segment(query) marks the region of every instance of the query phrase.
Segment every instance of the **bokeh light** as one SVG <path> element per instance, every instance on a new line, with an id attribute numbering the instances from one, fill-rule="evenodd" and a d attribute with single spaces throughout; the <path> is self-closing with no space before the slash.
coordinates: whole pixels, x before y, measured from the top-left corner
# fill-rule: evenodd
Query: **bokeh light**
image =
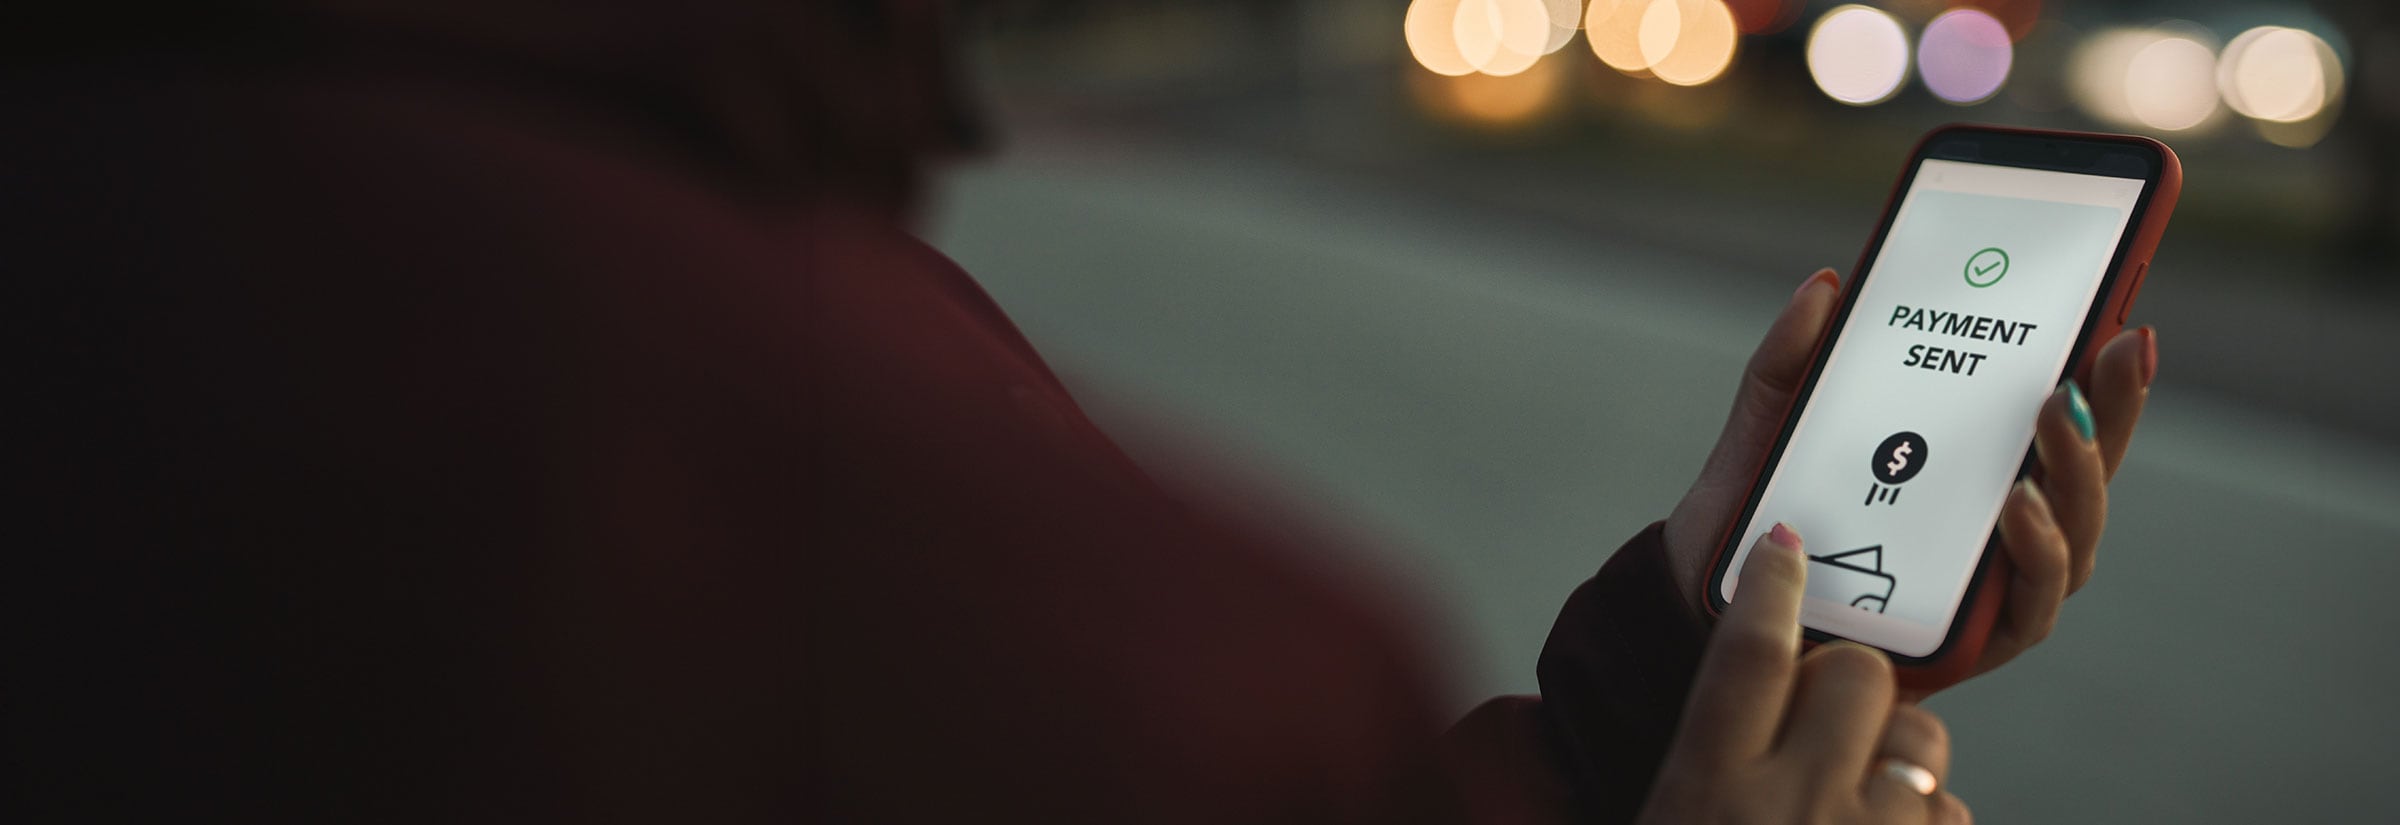
<path id="1" fill-rule="evenodd" d="M 1583 11 L 1583 0 L 1545 0 L 1545 8 L 1550 25 L 1549 37 L 1543 49 L 1544 55 L 1554 53 L 1567 45 L 1582 25 Z"/>
<path id="2" fill-rule="evenodd" d="M 1818 15 L 1805 37 L 1804 60 L 1814 85 L 1830 99 L 1857 107 L 1889 101 L 1906 87 L 1913 72 L 1935 98 L 1956 106 L 1979 105 L 2004 93 L 2026 111 L 2051 112 L 2071 103 L 2110 127 L 2194 135 L 2236 122 L 2271 144 L 2305 148 L 2325 138 L 2341 115 L 2346 71 L 2339 31 L 2299 10 L 2285 10 L 2283 24 L 2249 28 L 2219 50 L 2218 35 L 2186 20 L 2104 29 L 2086 37 L 2059 20 L 2042 17 L 2043 0 L 1891 0 L 1877 5 L 1844 4 Z M 1579 31 L 1597 59 L 1623 75 L 1684 87 L 1708 85 L 1728 73 L 1745 36 L 1786 29 L 1809 5 L 1799 0 L 1410 0 L 1403 25 L 1414 61 L 1435 75 L 1509 77 L 1530 71 L 1573 42 Z M 1544 81 L 1508 87 L 1472 83 L 1441 87 L 1448 113 L 1481 123 L 1520 122 L 1542 109 L 1565 70 L 1550 71 Z"/>
<path id="3" fill-rule="evenodd" d="M 2147 44 L 2133 55 L 2125 71 L 2126 96 L 2133 118 L 2151 128 L 2180 132 L 2200 126 L 2219 110 L 2214 49 L 2193 38 L 2170 34 Z"/>
<path id="4" fill-rule="evenodd" d="M 2009 75 L 2013 59 L 2013 48 L 2007 28 L 1990 14 L 1975 8 L 1956 8 L 1938 15 L 1923 31 L 1917 53 L 1918 72 L 1930 91 L 1943 100 L 1958 104 L 1972 104 L 1989 98 L 1999 91 Z"/>
<path id="5" fill-rule="evenodd" d="M 1650 4 L 1640 25 L 1638 41 L 1643 58 L 1649 63 L 1649 70 L 1661 80 L 1679 86 L 1700 85 L 1716 78 L 1730 66 L 1738 39 L 1738 31 L 1734 17 L 1723 0 L 1660 0 Z"/>
<path id="6" fill-rule="evenodd" d="M 2161 37 L 2161 33 L 2140 29 L 2117 28 L 2096 32 L 2077 48 L 2069 62 L 2069 90 L 2076 103 L 2096 119 L 2117 126 L 2140 125 L 2132 113 L 2125 86 L 2126 72 L 2134 54 Z"/>
<path id="7" fill-rule="evenodd" d="M 1457 76 L 1478 72 L 1496 76 L 1509 76 L 1525 71 L 1556 46 L 1551 41 L 1558 39 L 1551 8 L 1545 0 L 1413 0 L 1404 17 L 1404 33 L 1412 55 L 1420 65 L 1440 75 Z"/>
<path id="8" fill-rule="evenodd" d="M 2285 122 L 2254 120 L 2250 122 L 2260 137 L 2270 143 L 2287 148 L 2304 149 L 2312 146 L 2324 139 L 2331 130 L 2335 120 L 2335 109 L 2329 108 L 2317 117 L 2297 122 Z"/>
<path id="9" fill-rule="evenodd" d="M 2217 78 L 2218 91 L 2228 106 L 2246 117 L 2279 123 L 2297 123 L 2319 115 L 2339 94 L 2343 72 L 2331 47 L 2315 35 L 2295 28 L 2264 26 L 2243 32 L 2229 43 L 2219 59 Z"/>
<path id="10" fill-rule="evenodd" d="M 1460 0 L 1413 0 L 1404 17 L 1404 36 L 1412 56 L 1423 67 L 1439 75 L 1456 76 L 1473 73 L 1477 68 L 1465 59 L 1459 48 L 1455 32 Z"/>
<path id="11" fill-rule="evenodd" d="M 1539 122 L 1556 107 L 1562 86 L 1562 65 L 1557 61 L 1540 61 L 1524 72 L 1504 77 L 1474 72 L 1455 76 L 1415 75 L 1410 84 L 1419 103 L 1428 110 L 1448 120 L 1485 130 L 1502 132 L 1518 130 Z"/>
<path id="12" fill-rule="evenodd" d="M 2022 41 L 2032 34 L 2042 21 L 2041 13 L 2043 6 L 2042 0 L 1949 0 L 1949 5 L 1954 9 L 1972 8 L 1984 12 L 2002 24 L 2012 41 Z"/>
<path id="13" fill-rule="evenodd" d="M 1807 38 L 1806 59 L 1811 76 L 1820 90 L 1835 100 L 1852 105 L 1871 105 L 1891 98 L 1906 80 L 1909 64 L 1909 41 L 1898 20 L 1881 10 L 1857 5 L 1844 5 L 1831 10 L 1817 21 Z"/>
<path id="14" fill-rule="evenodd" d="M 1542 0 L 1459 0 L 1455 21 L 1454 35 L 1460 53 L 1477 71 L 1494 76 L 1510 76 L 1530 68 L 1543 54 L 1551 29 L 1548 12 Z"/>
<path id="15" fill-rule="evenodd" d="M 2192 130 L 2212 123 L 2220 109 L 2215 52 L 2199 35 L 2165 28 L 2105 30 L 2094 35 L 2079 48 L 2070 64 L 2071 91 L 2079 104 L 2096 118 L 2116 125 L 2167 131 Z"/>
<path id="16" fill-rule="evenodd" d="M 1640 43 L 1640 30 L 1649 9 L 1653 4 L 1674 0 L 1591 0 L 1587 9 L 1584 28 L 1587 44 L 1603 63 L 1620 72 L 1637 75 L 1647 75 L 1650 61 L 1643 56 Z"/>

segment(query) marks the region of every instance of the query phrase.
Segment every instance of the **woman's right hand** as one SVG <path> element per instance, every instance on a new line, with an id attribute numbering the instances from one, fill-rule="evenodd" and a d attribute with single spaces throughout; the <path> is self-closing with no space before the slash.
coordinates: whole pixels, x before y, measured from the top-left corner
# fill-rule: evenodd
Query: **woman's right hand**
<path id="1" fill-rule="evenodd" d="M 1780 523 L 1756 544 L 1742 568 L 1737 596 L 1718 622 L 1699 669 L 1681 723 L 1639 820 L 1646 825 L 1685 823 L 1965 823 L 1972 820 L 1964 802 L 1942 790 L 1951 758 L 1946 730 L 1936 716 L 1914 705 L 1897 702 L 1891 663 L 1880 653 L 1846 641 L 1824 645 L 1801 658 L 1799 615 L 1807 566 L 1798 535 Z"/>

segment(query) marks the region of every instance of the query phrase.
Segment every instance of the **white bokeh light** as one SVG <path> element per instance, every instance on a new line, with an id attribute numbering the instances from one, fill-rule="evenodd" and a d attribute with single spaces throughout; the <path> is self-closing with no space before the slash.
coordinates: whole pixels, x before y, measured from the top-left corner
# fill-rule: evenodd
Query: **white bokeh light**
<path id="1" fill-rule="evenodd" d="M 1882 11 L 1864 6 L 1848 5 L 1833 9 L 1819 19 L 1810 32 L 1806 50 L 1807 66 L 1818 88 L 1834 100 L 1853 105 L 1871 105 L 1892 98 L 1907 79 L 1910 60 L 1910 42 L 1897 19 Z"/>
<path id="2" fill-rule="evenodd" d="M 2132 113 L 2125 89 L 2126 71 L 2133 55 L 2159 38 L 2159 33 L 2150 30 L 2121 28 L 2100 31 L 2081 42 L 2069 61 L 2068 88 L 2078 105 L 2095 118 L 2116 126 L 2140 125 Z"/>
<path id="3" fill-rule="evenodd" d="M 1545 6 L 1550 24 L 1549 36 L 1544 48 L 1544 54 L 1554 53 L 1567 45 L 1581 26 L 1584 10 L 1582 0 L 1545 0 Z"/>
<path id="4" fill-rule="evenodd" d="M 2314 34 L 2294 28 L 2267 26 L 2247 30 L 2229 43 L 2219 59 L 2217 78 L 2218 90 L 2228 107 L 2250 118 L 2279 123 L 2292 123 L 2307 120 L 2323 112 L 2340 91 L 2342 71 L 2331 47 Z"/>
<path id="5" fill-rule="evenodd" d="M 2215 49 L 2205 40 L 2207 33 L 2190 25 L 2171 25 L 2154 28 L 2120 28 L 2101 31 L 2086 39 L 2077 49 L 2069 63 L 2069 87 L 2079 105 L 2096 118 L 2115 126 L 2164 131 L 2185 131 L 2209 127 L 2221 121 Z"/>
<path id="6" fill-rule="evenodd" d="M 2134 118 L 2148 127 L 2170 131 L 2183 131 L 2202 125 L 2219 111 L 2215 51 L 2201 41 L 2178 35 L 2167 35 L 2135 51 L 2127 65 L 2124 78 L 2126 100 Z"/>

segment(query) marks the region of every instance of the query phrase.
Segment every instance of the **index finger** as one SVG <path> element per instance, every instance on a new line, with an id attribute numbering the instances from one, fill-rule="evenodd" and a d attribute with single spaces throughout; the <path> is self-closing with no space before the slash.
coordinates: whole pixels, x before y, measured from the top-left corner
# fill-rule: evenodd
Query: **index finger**
<path id="1" fill-rule="evenodd" d="M 1741 568 L 1736 597 L 1721 618 L 1705 651 L 1686 707 L 1678 750 L 1681 757 L 1717 762 L 1766 754 L 1773 744 L 1795 680 L 1800 633 L 1799 614 L 1805 587 L 1806 564 L 1799 535 L 1780 523 L 1758 539 Z"/>

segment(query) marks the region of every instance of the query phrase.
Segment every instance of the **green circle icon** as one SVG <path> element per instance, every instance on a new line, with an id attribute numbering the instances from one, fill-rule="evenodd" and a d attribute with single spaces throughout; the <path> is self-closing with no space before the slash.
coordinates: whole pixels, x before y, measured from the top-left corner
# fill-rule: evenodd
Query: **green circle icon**
<path id="1" fill-rule="evenodd" d="M 1970 257 L 1964 269 L 1965 280 L 1971 286 L 1979 288 L 1988 287 L 2000 281 L 2008 271 L 2010 263 L 2009 257 L 2005 251 L 1996 247 L 1982 249 Z"/>

